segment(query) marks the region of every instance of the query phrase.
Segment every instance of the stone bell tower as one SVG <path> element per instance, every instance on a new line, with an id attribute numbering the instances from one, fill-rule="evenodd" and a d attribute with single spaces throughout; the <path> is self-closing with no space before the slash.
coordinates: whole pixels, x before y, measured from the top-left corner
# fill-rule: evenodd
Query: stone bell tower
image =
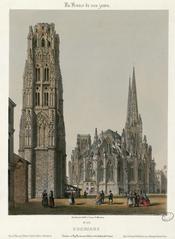
<path id="1" fill-rule="evenodd" d="M 127 112 L 127 117 L 125 127 L 125 135 L 126 149 L 128 152 L 130 156 L 130 160 L 128 162 L 128 169 L 129 191 L 136 190 L 136 191 L 140 189 L 139 185 L 139 170 L 140 166 L 141 168 L 142 162 L 141 163 L 142 155 L 142 120 L 138 110 L 137 96 L 136 85 L 135 68 L 133 68 L 132 82 L 130 78 L 129 81 L 128 101 Z M 141 181 L 143 182 L 143 180 L 140 180 Z"/>
<path id="2" fill-rule="evenodd" d="M 48 191 L 53 190 L 56 198 L 64 196 L 64 189 L 66 173 L 66 157 L 65 134 L 65 130 L 63 112 L 63 93 L 62 80 L 59 63 L 59 35 L 56 33 L 54 24 L 38 23 L 34 27 L 30 26 L 27 38 L 28 45 L 27 48 L 27 56 L 23 78 L 23 102 L 21 119 L 20 124 L 20 132 L 19 137 L 20 139 L 19 154 L 30 163 L 29 171 L 28 186 L 29 195 L 31 198 L 40 197 L 44 189 Z"/>

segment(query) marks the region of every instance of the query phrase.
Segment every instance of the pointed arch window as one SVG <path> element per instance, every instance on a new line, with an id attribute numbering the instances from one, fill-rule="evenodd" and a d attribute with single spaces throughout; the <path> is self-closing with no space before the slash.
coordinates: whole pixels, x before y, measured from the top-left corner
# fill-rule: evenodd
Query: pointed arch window
<path id="1" fill-rule="evenodd" d="M 49 81 L 49 68 L 46 66 L 44 69 L 44 81 Z"/>
<path id="2" fill-rule="evenodd" d="M 44 47 L 45 47 L 45 39 L 43 37 L 41 41 L 41 46 Z"/>
<path id="3" fill-rule="evenodd" d="M 87 178 L 88 180 L 92 180 L 92 178 L 94 175 L 93 165 L 91 161 L 89 160 L 87 164 Z"/>
<path id="4" fill-rule="evenodd" d="M 28 90 L 26 92 L 26 106 L 30 106 L 31 102 L 31 92 L 32 91 Z"/>
<path id="5" fill-rule="evenodd" d="M 139 180 L 142 180 L 142 166 L 143 165 L 139 164 L 138 171 L 138 176 Z"/>
<path id="6" fill-rule="evenodd" d="M 37 116 L 37 145 L 38 147 L 42 147 L 43 148 L 48 147 L 49 139 L 48 137 L 49 133 L 47 118 L 46 119 L 47 115 L 39 114 Z"/>
<path id="7" fill-rule="evenodd" d="M 100 161 L 98 169 L 98 176 L 99 182 L 102 182 L 104 178 L 104 168 L 103 163 L 104 162 Z"/>
<path id="8" fill-rule="evenodd" d="M 54 106 L 54 93 L 53 89 L 51 89 L 50 96 L 50 105 L 53 106 Z"/>
<path id="9" fill-rule="evenodd" d="M 44 106 L 48 106 L 48 92 L 44 92 Z"/>
<path id="10" fill-rule="evenodd" d="M 31 126 L 29 125 L 28 124 L 25 128 L 25 146 L 27 146 L 31 145 Z"/>
<path id="11" fill-rule="evenodd" d="M 80 165 L 80 181 L 84 180 L 83 179 L 84 173 L 84 167 L 82 162 Z"/>
<path id="12" fill-rule="evenodd" d="M 39 106 L 40 104 L 40 93 L 38 92 L 37 91 L 35 95 L 36 101 L 36 106 Z"/>
<path id="13" fill-rule="evenodd" d="M 23 100 L 25 106 L 26 104 L 26 92 L 24 90 L 23 95 Z"/>
<path id="14" fill-rule="evenodd" d="M 43 104 L 44 106 L 48 106 L 49 102 L 49 95 L 47 87 L 44 88 L 43 97 Z"/>
<path id="15" fill-rule="evenodd" d="M 106 171 L 106 176 L 107 182 L 112 182 L 114 180 L 113 175 L 113 165 L 111 161 L 110 160 L 107 164 Z"/>
<path id="16" fill-rule="evenodd" d="M 38 66 L 35 70 L 36 74 L 36 82 L 40 81 L 40 68 Z"/>
<path id="17" fill-rule="evenodd" d="M 133 166 L 130 166 L 129 169 L 129 176 L 128 174 L 129 181 L 135 180 L 134 179 L 134 170 Z"/>
<path id="18" fill-rule="evenodd" d="M 40 106 L 40 91 L 39 87 L 36 88 L 35 97 L 35 104 L 36 106 Z"/>
<path id="19" fill-rule="evenodd" d="M 26 106 L 29 106 L 29 94 L 27 89 L 26 92 Z"/>

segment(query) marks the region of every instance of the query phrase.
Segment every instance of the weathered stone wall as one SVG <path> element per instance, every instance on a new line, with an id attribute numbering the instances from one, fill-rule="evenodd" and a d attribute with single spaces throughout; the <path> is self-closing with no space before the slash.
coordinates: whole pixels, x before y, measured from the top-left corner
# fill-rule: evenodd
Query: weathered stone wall
<path id="1" fill-rule="evenodd" d="M 36 176 L 36 188 L 35 197 L 41 197 L 42 193 L 44 190 L 48 190 L 48 154 L 46 150 L 37 150 L 35 154 L 35 160 Z"/>
<path id="2" fill-rule="evenodd" d="M 28 162 L 23 159 L 22 160 L 19 156 L 15 155 L 14 166 L 14 197 L 15 205 L 18 204 L 22 204 L 27 202 L 28 200 Z"/>
<path id="3" fill-rule="evenodd" d="M 28 167 L 28 197 L 31 198 L 33 197 L 34 193 L 34 189 L 32 187 L 33 182 L 34 184 L 34 179 L 32 173 L 33 173 L 32 168 L 33 167 L 32 162 L 32 157 L 33 159 L 32 155 L 33 155 L 32 149 L 28 148 L 26 148 L 23 155 L 23 158 L 30 163 Z M 22 157 L 21 153 L 20 156 Z"/>
<path id="4" fill-rule="evenodd" d="M 14 102 L 9 98 L 8 118 L 8 183 L 9 203 L 9 207 L 13 207 L 14 205 L 14 107 L 16 106 Z"/>
<path id="5" fill-rule="evenodd" d="M 35 178 L 36 176 L 36 186 L 35 197 L 41 197 L 43 191 L 45 190 L 49 193 L 50 190 L 53 190 L 55 194 L 56 190 L 56 186 L 55 173 L 55 151 L 53 150 L 36 150 L 36 157 L 35 161 L 36 173 Z"/>

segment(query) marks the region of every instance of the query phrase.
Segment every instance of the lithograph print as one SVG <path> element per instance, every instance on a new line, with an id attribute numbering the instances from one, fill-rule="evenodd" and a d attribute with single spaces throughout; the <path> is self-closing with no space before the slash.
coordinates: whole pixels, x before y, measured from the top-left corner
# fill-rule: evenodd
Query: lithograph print
<path id="1" fill-rule="evenodd" d="M 168 98 L 168 11 L 162 10 L 151 11 L 146 10 L 84 11 L 33 10 L 10 10 L 10 17 L 9 110 L 9 215 L 63 214 L 102 215 L 158 215 L 165 214 L 167 209 L 167 132 Z"/>

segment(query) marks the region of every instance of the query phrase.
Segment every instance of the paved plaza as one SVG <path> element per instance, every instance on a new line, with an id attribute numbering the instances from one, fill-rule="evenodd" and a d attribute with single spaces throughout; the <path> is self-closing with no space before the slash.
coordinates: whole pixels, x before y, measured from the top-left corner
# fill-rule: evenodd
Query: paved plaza
<path id="1" fill-rule="evenodd" d="M 127 205 L 127 199 L 123 197 L 114 197 L 113 204 L 108 204 L 108 198 L 105 198 L 104 204 L 100 205 L 96 205 L 95 198 L 75 198 L 75 205 L 69 205 L 68 199 L 55 199 L 55 208 L 43 208 L 41 204 L 41 198 L 37 199 L 33 199 L 29 201 L 29 203 L 23 205 L 19 205 L 15 208 L 10 210 L 9 215 L 21 215 L 44 214 L 48 215 L 51 214 L 58 215 L 65 214 L 72 215 L 70 214 L 83 215 L 138 215 L 142 215 L 146 214 L 153 215 L 158 215 L 166 213 L 166 196 L 160 195 L 149 196 L 151 204 L 149 207 L 133 207 L 129 208 Z"/>

